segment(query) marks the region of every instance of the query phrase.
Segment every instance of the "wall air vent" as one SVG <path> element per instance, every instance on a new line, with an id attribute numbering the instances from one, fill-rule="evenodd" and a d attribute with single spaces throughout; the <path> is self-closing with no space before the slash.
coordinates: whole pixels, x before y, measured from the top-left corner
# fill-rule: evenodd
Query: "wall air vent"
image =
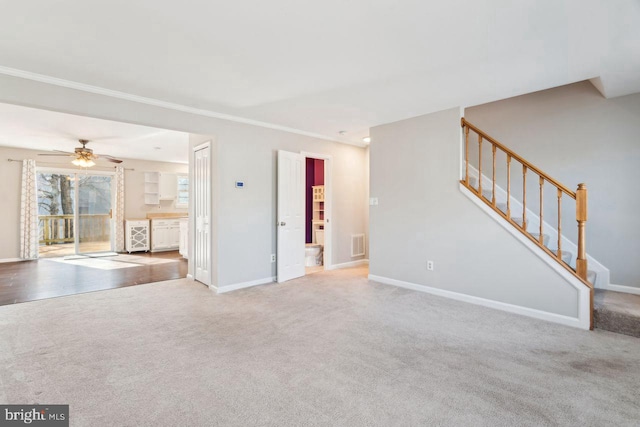
<path id="1" fill-rule="evenodd" d="M 351 234 L 351 257 L 365 256 L 365 234 Z"/>

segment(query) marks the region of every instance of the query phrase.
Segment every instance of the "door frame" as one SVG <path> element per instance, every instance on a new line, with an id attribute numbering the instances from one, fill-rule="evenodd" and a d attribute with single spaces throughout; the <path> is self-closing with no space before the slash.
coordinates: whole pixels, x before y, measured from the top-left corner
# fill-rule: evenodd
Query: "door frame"
<path id="1" fill-rule="evenodd" d="M 189 263 L 192 267 L 188 276 L 191 280 L 199 281 L 213 290 L 217 289 L 213 282 L 213 265 L 214 261 L 213 246 L 213 224 L 212 220 L 213 216 L 213 193 L 212 189 L 213 167 L 213 160 L 212 139 L 193 146 L 190 155 L 191 159 L 189 170 L 189 244 L 188 255 Z M 209 221 L 209 237 L 208 242 L 209 262 L 209 266 L 206 278 L 206 283 L 196 279 L 196 214 L 196 190 L 195 169 L 196 153 L 204 149 L 209 149 L 209 183 L 208 187 Z"/>
<path id="2" fill-rule="evenodd" d="M 310 158 L 322 160 L 324 161 L 324 195 L 325 199 L 324 206 L 324 216 L 325 220 L 324 229 L 323 266 L 324 270 L 331 270 L 333 266 L 332 259 L 332 211 L 333 204 L 332 201 L 333 192 L 332 165 L 332 155 L 302 151 L 299 153 L 306 158 Z"/>
<path id="3" fill-rule="evenodd" d="M 78 176 L 82 174 L 101 176 L 111 176 L 111 209 L 112 211 L 116 201 L 115 188 L 115 171 L 109 171 L 90 169 L 59 168 L 54 166 L 50 166 L 40 167 L 36 166 L 36 174 L 41 173 L 51 173 L 68 175 L 72 176 L 77 180 Z M 74 201 L 74 256 L 79 256 L 84 255 L 79 252 L 79 233 L 75 232 L 79 224 L 79 213 L 78 209 L 79 187 L 76 180 L 73 193 Z M 115 229 L 113 226 L 114 217 L 111 217 L 109 230 L 110 236 L 110 250 L 102 253 L 114 252 L 115 242 Z"/>

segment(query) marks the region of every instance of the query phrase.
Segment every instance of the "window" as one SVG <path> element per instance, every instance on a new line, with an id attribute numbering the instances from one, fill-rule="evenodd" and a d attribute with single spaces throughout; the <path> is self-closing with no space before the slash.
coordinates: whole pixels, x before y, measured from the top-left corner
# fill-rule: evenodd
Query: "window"
<path id="1" fill-rule="evenodd" d="M 177 175 L 177 186 L 178 190 L 176 202 L 176 208 L 187 208 L 189 201 L 189 177 L 186 175 Z"/>

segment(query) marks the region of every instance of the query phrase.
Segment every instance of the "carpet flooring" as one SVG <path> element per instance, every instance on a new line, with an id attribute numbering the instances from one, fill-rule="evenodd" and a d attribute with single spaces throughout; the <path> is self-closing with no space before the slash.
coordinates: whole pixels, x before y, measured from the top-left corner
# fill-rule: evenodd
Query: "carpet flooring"
<path id="1" fill-rule="evenodd" d="M 595 291 L 594 306 L 594 319 L 595 327 L 604 330 L 620 333 L 640 338 L 640 295 L 629 294 L 598 289 Z"/>
<path id="2" fill-rule="evenodd" d="M 0 403 L 69 403 L 72 426 L 246 426 L 359 425 L 504 426 L 638 426 L 640 422 L 640 339 L 604 331 L 588 332 L 368 281 L 363 268 L 318 273 L 285 283 L 268 285 L 217 295 L 198 283 L 184 279 L 0 307 Z"/>

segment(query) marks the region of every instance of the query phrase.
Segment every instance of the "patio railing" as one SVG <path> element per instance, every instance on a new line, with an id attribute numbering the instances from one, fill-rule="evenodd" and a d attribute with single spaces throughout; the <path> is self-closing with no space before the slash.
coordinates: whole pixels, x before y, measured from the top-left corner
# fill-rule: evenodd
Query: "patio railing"
<path id="1" fill-rule="evenodd" d="M 80 241 L 110 241 L 110 214 L 83 214 L 79 216 L 79 225 L 75 224 L 74 215 L 39 215 L 39 245 L 48 245 L 66 243 L 73 243 L 76 230 L 78 228 Z"/>

